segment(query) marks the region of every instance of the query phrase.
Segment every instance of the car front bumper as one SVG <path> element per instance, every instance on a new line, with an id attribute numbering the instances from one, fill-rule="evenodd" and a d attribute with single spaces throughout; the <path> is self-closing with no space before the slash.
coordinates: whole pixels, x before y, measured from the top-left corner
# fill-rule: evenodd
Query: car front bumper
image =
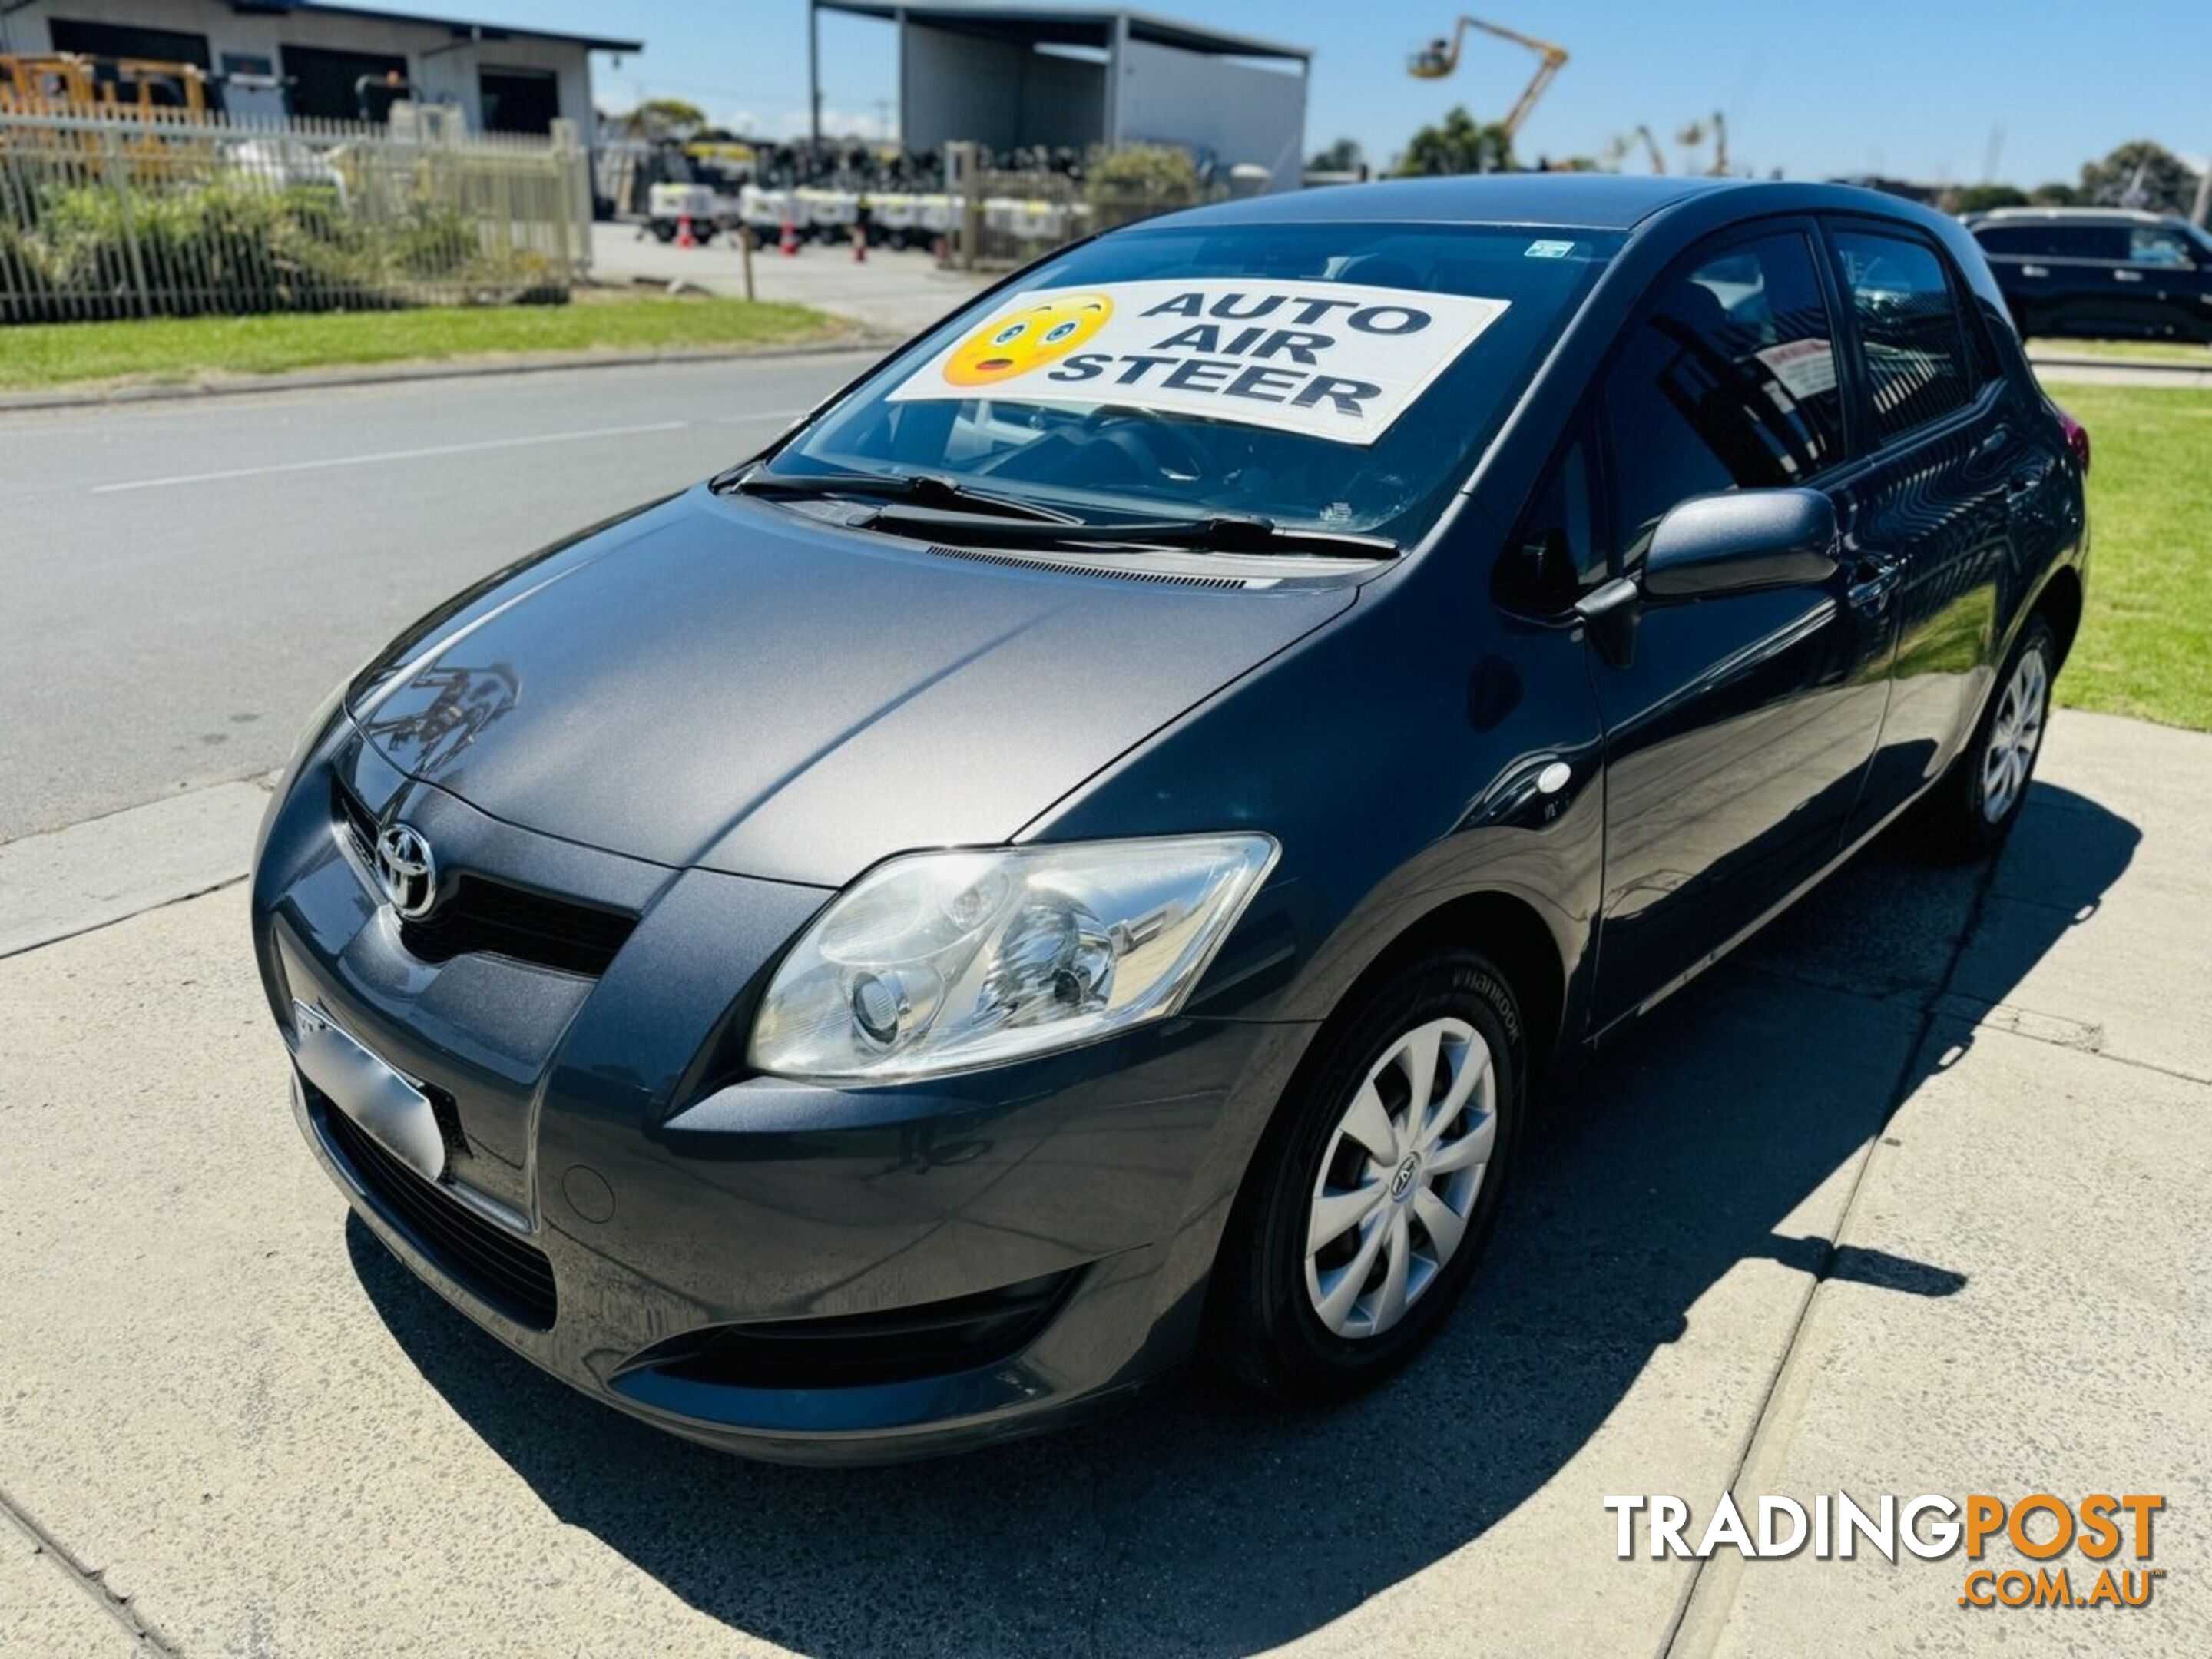
<path id="1" fill-rule="evenodd" d="M 439 1102 L 451 1156 L 435 1182 L 401 1166 L 295 1066 L 293 1105 L 307 1139 L 368 1227 L 425 1282 L 514 1350 L 594 1397 L 691 1439 L 783 1462 L 872 1462 L 933 1454 L 1033 1431 L 1133 1389 L 1190 1351 L 1208 1268 L 1250 1149 L 1299 1044 L 1285 1026 L 1187 1018 L 1135 1030 L 1093 1047 L 933 1084 L 848 1091 L 744 1074 L 738 1057 L 753 999 L 781 946 L 829 896 L 820 890 L 644 866 L 530 836 L 394 772 L 343 729 L 276 803 L 253 881 L 254 942 L 273 1013 L 295 1047 L 295 1000 L 336 1025 Z M 376 898 L 333 786 L 386 817 L 403 811 L 461 872 L 629 905 L 639 920 L 602 972 L 583 975 L 481 950 L 427 949 Z"/>

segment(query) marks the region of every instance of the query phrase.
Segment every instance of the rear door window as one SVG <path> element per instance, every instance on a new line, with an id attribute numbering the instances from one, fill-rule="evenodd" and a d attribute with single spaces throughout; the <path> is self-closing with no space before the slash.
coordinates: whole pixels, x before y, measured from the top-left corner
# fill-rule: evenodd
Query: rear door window
<path id="1" fill-rule="evenodd" d="M 1941 258 L 1932 246 L 1915 238 L 1854 228 L 1838 228 L 1834 234 L 1868 374 L 1877 442 L 1886 443 L 1957 410 L 1969 402 L 1972 380 L 1964 359 L 1964 335 L 1955 297 Z"/>
<path id="2" fill-rule="evenodd" d="M 2132 263 L 2171 267 L 2185 267 L 2193 264 L 2193 251 L 2179 232 L 2166 227 L 2147 226 L 2130 229 L 2130 258 Z"/>
<path id="3" fill-rule="evenodd" d="M 2119 258 L 2124 252 L 2124 236 L 2117 226 L 2042 222 L 1984 226 L 1975 230 L 1977 239 L 1991 256 L 2035 258 Z"/>
<path id="4" fill-rule="evenodd" d="M 1613 465 L 1613 514 L 1623 568 L 1639 561 L 1659 519 L 1680 500 L 1723 489 L 1801 485 L 1841 459 L 1844 438 L 1832 326 L 1808 239 L 1793 231 L 1735 245 L 1663 281 L 1608 374 L 1601 393 Z"/>

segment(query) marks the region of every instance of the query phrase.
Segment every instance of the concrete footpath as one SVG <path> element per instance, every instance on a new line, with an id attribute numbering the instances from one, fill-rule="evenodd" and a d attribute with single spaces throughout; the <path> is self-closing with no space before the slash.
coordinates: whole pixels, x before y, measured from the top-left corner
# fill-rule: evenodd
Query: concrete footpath
<path id="1" fill-rule="evenodd" d="M 750 1467 L 654 1435 L 541 1377 L 413 1282 L 357 1225 L 294 1134 L 282 1055 L 250 967 L 236 883 L 0 959 L 0 1653 L 806 1655 L 1434 1653 L 2212 1652 L 2212 1279 L 2203 1272 L 2212 1148 L 2211 737 L 2062 713 L 2016 837 L 1991 869 L 1933 869 L 1883 844 L 1619 1047 L 1584 1080 L 1520 1177 L 1494 1252 L 1454 1326 L 1403 1379 L 1345 1409 L 1270 1418 L 1172 1381 L 1110 1421 L 951 1463 L 836 1474 Z M 1969 1569 L 2023 1565 L 2002 1541 L 1982 1560 L 1616 1560 L 1607 1494 L 1677 1494 L 1702 1523 L 1730 1486 L 1741 1496 L 2161 1493 L 2153 1565 L 2166 1570 L 2142 1608 L 1968 1608 L 1959 1602 Z"/>

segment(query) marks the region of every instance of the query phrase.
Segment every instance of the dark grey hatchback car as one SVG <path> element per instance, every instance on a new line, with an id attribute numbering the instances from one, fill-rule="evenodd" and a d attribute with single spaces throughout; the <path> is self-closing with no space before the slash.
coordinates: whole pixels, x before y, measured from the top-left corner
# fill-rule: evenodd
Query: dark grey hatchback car
<path id="1" fill-rule="evenodd" d="M 597 1398 L 690 1437 L 769 1458 L 860 1461 L 942 1450 L 1036 1429 L 1127 1390 L 1194 1352 L 1264 1396 L 1325 1401 L 1371 1385 L 1410 1358 L 1466 1288 L 1536 1104 L 1597 1040 L 1657 1005 L 1908 809 L 1962 854 L 1993 848 L 2018 815 L 2084 593 L 2086 437 L 2039 392 L 1967 232 L 1897 201 L 1833 186 L 1511 176 L 1272 196 L 1160 219 L 1054 253 L 886 360 L 762 453 L 712 480 L 505 568 L 425 618 L 331 696 L 276 794 L 253 874 L 253 939 L 307 1138 L 369 1228 L 420 1276 L 517 1351 Z"/>

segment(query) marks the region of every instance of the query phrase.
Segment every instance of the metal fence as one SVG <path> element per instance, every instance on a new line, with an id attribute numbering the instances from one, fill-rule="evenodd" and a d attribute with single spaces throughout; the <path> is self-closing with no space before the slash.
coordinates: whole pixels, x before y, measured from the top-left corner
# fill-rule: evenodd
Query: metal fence
<path id="1" fill-rule="evenodd" d="M 398 105 L 390 127 L 299 118 L 273 125 L 164 111 L 91 112 L 81 106 L 0 109 L 0 323 L 561 300 L 589 264 L 591 198 L 586 161 L 571 123 L 557 122 L 550 138 L 463 134 L 452 110 Z"/>

